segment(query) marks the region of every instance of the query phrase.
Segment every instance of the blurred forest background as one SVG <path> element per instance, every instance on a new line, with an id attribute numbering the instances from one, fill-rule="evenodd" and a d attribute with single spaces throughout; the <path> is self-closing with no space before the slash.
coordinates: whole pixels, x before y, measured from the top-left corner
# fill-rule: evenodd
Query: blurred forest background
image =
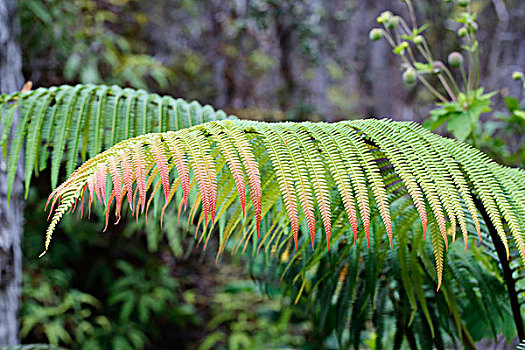
<path id="1" fill-rule="evenodd" d="M 401 1 L 379 0 L 178 0 L 18 0 L 24 78 L 38 87 L 64 84 L 91 83 L 117 84 L 207 103 L 243 117 L 268 120 L 316 120 L 331 121 L 369 117 L 387 117 L 397 120 L 426 121 L 435 102 L 434 96 L 420 86 L 408 87 L 403 83 L 399 61 L 386 41 L 370 42 L 368 32 L 376 25 L 376 17 L 385 9 L 406 16 L 408 11 Z M 103 223 L 93 220 L 89 222 L 67 217 L 58 231 L 50 253 L 38 260 L 46 224 L 43 199 L 51 192 L 46 174 L 42 174 L 43 180 L 32 188 L 26 209 L 26 222 L 23 245 L 24 261 L 23 296 L 21 307 L 21 336 L 24 343 L 48 342 L 74 348 L 169 349 L 174 343 L 189 349 L 231 348 L 315 348 L 321 344 L 330 348 L 329 334 L 317 334 L 305 308 L 295 308 L 287 292 L 276 283 L 270 288 L 255 281 L 263 275 L 264 261 L 245 269 L 241 255 L 228 256 L 217 266 L 213 245 L 205 251 L 171 231 L 162 236 L 155 224 L 133 223 L 120 224 L 101 235 Z M 525 69 L 525 2 L 521 0 L 478 0 L 471 5 L 477 8 L 481 54 L 481 80 L 487 91 L 499 90 L 492 99 L 495 111 L 505 110 L 504 97 L 513 96 L 519 101 L 524 98 L 522 85 L 512 83 L 511 72 Z M 416 15 L 421 23 L 432 23 L 425 33 L 434 56 L 446 61 L 447 53 L 460 49 L 456 33 L 457 23 L 450 19 L 451 6 L 444 1 L 415 0 Z M 523 166 L 520 153 L 524 135 L 501 141 L 495 140 L 493 127 L 486 135 L 492 144 L 485 149 L 511 165 Z M 509 142 L 506 159 L 500 154 L 502 142 Z M 495 119 L 493 113 L 481 116 L 488 126 Z"/>
<path id="2" fill-rule="evenodd" d="M 434 98 L 419 89 L 408 90 L 403 87 L 399 65 L 386 42 L 371 44 L 368 39 L 368 31 L 376 25 L 376 17 L 386 9 L 402 15 L 408 13 L 402 1 L 305 0 L 299 1 L 278 0 L 199 1 L 53 0 L 40 1 L 20 0 L 24 76 L 39 86 L 56 85 L 66 83 L 106 83 L 148 88 L 152 91 L 200 101 L 226 110 L 267 115 L 280 119 L 307 119 L 337 120 L 361 117 L 388 117 L 398 120 L 424 120 Z M 524 1 L 485 0 L 473 2 L 479 13 L 480 41 L 482 49 L 482 80 L 489 90 L 509 87 L 510 73 L 523 67 L 525 60 L 524 32 Z M 459 49 L 456 33 L 457 23 L 450 19 L 451 6 L 444 1 L 420 1 L 415 4 L 419 21 L 433 23 L 427 35 L 435 57 L 445 57 L 450 51 Z M 511 92 L 515 96 L 521 92 L 521 86 L 514 85 Z"/>

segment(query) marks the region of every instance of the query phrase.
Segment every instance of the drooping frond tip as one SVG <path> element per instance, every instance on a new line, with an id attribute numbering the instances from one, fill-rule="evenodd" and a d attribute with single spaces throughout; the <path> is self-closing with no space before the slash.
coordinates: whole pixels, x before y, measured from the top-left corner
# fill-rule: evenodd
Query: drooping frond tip
<path id="1" fill-rule="evenodd" d="M 140 213 L 147 210 L 150 197 L 161 187 L 165 204 L 179 197 L 172 195 L 181 188 L 184 207 L 190 198 L 191 182 L 196 181 L 204 227 L 213 226 L 221 216 L 231 212 L 226 207 L 236 206 L 252 225 L 258 236 L 263 214 L 263 190 L 261 181 L 274 175 L 291 228 L 294 243 L 297 249 L 301 222 L 305 221 L 313 250 L 319 231 L 324 230 L 328 249 L 331 237 L 334 195 L 338 195 L 346 213 L 355 243 L 359 233 L 364 232 L 368 242 L 372 208 L 377 208 L 391 247 L 393 238 L 389 196 L 401 194 L 410 198 L 420 217 L 425 237 L 427 228 L 427 214 L 432 216 L 433 227 L 432 240 L 438 264 L 438 279 L 441 284 L 442 247 L 448 251 L 449 235 L 454 243 L 455 227 L 459 225 L 467 245 L 470 221 L 479 238 L 480 228 L 474 195 L 479 198 L 508 250 L 504 227 L 508 226 L 524 260 L 525 250 L 522 231 L 525 223 L 525 199 L 523 173 L 499 166 L 474 148 L 430 133 L 416 124 L 371 119 L 330 124 L 324 123 L 268 123 L 234 120 L 210 122 L 182 130 L 147 134 L 121 142 L 86 162 L 50 195 L 51 210 L 58 204 L 47 231 L 45 250 L 49 245 L 51 235 L 61 217 L 75 206 L 77 200 L 89 192 L 88 207 L 95 200 L 110 208 L 114 199 L 117 220 L 122 207 L 121 202 L 127 198 L 131 210 Z M 236 187 L 238 201 L 228 200 L 228 193 L 221 194 L 221 190 Z M 264 215 L 278 216 L 272 209 L 274 204 L 264 210 Z M 251 200 L 251 211 L 246 210 L 246 189 Z M 317 225 L 315 217 L 316 207 L 319 211 L 322 225 Z M 258 164 L 257 157 L 269 158 L 269 163 Z M 438 242 L 436 232 L 442 237 Z M 170 177 L 177 179 L 170 184 Z M 223 174 L 230 174 L 228 180 Z"/>

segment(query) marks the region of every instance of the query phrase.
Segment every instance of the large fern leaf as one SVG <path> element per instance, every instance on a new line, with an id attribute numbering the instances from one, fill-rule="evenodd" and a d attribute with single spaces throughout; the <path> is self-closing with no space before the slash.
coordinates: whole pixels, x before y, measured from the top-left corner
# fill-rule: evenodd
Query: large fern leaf
<path id="1" fill-rule="evenodd" d="M 213 226 L 220 215 L 228 215 L 227 219 L 234 224 L 227 226 L 222 236 L 230 237 L 232 232 L 241 225 L 240 241 L 246 241 L 253 234 L 245 229 L 258 232 L 265 214 L 274 223 L 266 224 L 272 236 L 262 238 L 268 246 L 274 240 L 276 232 L 284 232 L 283 219 L 275 210 L 268 214 L 269 208 L 276 208 L 279 196 L 275 196 L 277 182 L 297 249 L 297 235 L 304 218 L 313 248 L 320 226 L 330 233 L 330 227 L 351 225 L 355 241 L 360 227 L 367 237 L 373 208 L 383 219 L 391 248 L 393 240 L 389 205 L 394 199 L 409 195 L 422 221 L 425 235 L 427 221 L 433 223 L 432 240 L 437 263 L 438 289 L 441 283 L 443 263 L 443 244 L 448 251 L 448 235 L 454 236 L 458 221 L 465 237 L 470 233 L 480 238 L 478 216 L 472 200 L 473 195 L 481 198 L 495 227 L 501 227 L 503 243 L 508 247 L 504 229 L 509 229 L 525 262 L 525 245 L 523 238 L 525 215 L 522 171 L 501 167 L 473 147 L 429 133 L 416 124 L 369 119 L 360 121 L 333 123 L 266 123 L 236 120 L 211 122 L 178 131 L 148 134 L 123 141 L 87 161 L 50 195 L 51 209 L 57 206 L 46 234 L 45 250 L 49 247 L 51 236 L 62 216 L 76 206 L 77 201 L 88 191 L 92 202 L 95 197 L 109 209 L 116 198 L 118 212 L 121 208 L 118 202 L 135 186 L 139 193 L 138 199 L 132 198 L 131 208 L 138 211 L 156 191 L 146 192 L 152 182 L 164 185 L 165 201 L 171 201 L 170 192 L 178 190 L 169 187 L 169 174 L 181 180 L 185 201 L 188 197 L 189 170 L 178 171 L 182 163 L 189 167 L 197 183 L 199 198 L 203 206 L 204 230 L 209 233 L 208 216 Z M 245 177 L 250 185 L 253 209 L 243 225 L 238 219 L 244 211 Z M 233 183 L 238 186 L 239 202 L 229 199 Z M 320 211 L 323 225 L 315 225 L 314 203 Z M 217 183 L 217 173 L 229 175 Z M 126 155 L 131 152 L 133 160 L 131 167 Z M 329 202 L 340 203 L 341 211 Z M 466 221 L 474 223 L 469 231 Z M 436 238 L 436 231 L 441 235 L 441 242 Z M 341 239 L 340 233 L 331 239 Z M 262 211 L 260 205 L 268 200 Z M 427 220 L 427 206 L 431 212 Z M 232 210 L 240 213 L 230 216 Z M 106 184 L 108 175 L 112 180 Z"/>

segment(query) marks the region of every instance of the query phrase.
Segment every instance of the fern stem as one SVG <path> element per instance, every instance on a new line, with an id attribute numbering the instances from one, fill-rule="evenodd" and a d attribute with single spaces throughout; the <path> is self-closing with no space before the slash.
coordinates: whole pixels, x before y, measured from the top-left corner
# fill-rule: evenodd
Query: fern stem
<path id="1" fill-rule="evenodd" d="M 510 267 L 505 248 L 498 235 L 496 230 L 485 209 L 479 199 L 473 196 L 475 204 L 482 216 L 485 222 L 491 238 L 494 244 L 502 269 L 512 313 L 519 340 L 525 340 L 525 330 L 516 288 L 516 280 L 513 276 L 512 271 Z"/>

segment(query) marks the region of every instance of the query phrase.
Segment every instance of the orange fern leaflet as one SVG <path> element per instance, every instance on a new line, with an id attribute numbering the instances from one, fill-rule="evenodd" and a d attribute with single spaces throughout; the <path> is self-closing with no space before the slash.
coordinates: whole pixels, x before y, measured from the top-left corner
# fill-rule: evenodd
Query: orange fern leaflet
<path id="1" fill-rule="evenodd" d="M 128 202 L 131 210 L 133 213 L 133 202 L 132 197 L 133 187 L 134 175 L 131 163 L 130 164 L 129 153 L 127 152 L 122 152 L 120 155 L 119 160 L 123 171 L 124 183 L 126 190 Z"/>
<path id="2" fill-rule="evenodd" d="M 121 172 L 117 164 L 117 162 L 114 156 L 108 158 L 109 170 L 111 177 L 113 185 L 113 190 L 112 194 L 116 199 L 117 206 L 116 209 L 118 217 L 118 221 L 120 219 L 120 215 L 122 199 L 124 192 L 122 192 L 122 181 Z"/>
<path id="3" fill-rule="evenodd" d="M 132 161 L 134 169 L 136 172 L 136 177 L 137 186 L 140 198 L 141 212 L 143 212 L 145 208 L 146 198 L 145 184 L 146 174 L 145 163 L 144 158 L 143 160 L 144 155 L 142 151 L 143 146 L 142 143 L 137 142 L 134 147 L 132 151 Z"/>
<path id="4" fill-rule="evenodd" d="M 241 129 L 230 121 L 225 121 L 217 124 L 226 135 L 230 136 L 238 151 L 243 163 L 247 174 L 249 187 L 250 195 L 254 209 L 256 224 L 257 238 L 259 238 L 259 232 L 261 220 L 261 183 L 258 165 L 254 158 L 251 148 L 246 138 Z"/>
<path id="5" fill-rule="evenodd" d="M 168 163 L 167 159 L 162 142 L 161 142 L 160 138 L 156 137 L 152 137 L 147 141 L 149 141 L 150 151 L 151 149 L 156 164 L 160 174 L 165 196 L 166 203 L 168 201 L 169 193 L 170 193 Z"/>
<path id="6" fill-rule="evenodd" d="M 181 184 L 183 193 L 184 203 L 185 208 L 188 202 L 190 185 L 189 176 L 189 170 L 185 156 L 185 152 L 184 147 L 174 132 L 169 132 L 164 135 L 164 140 L 167 142 L 172 158 L 175 162 L 175 164 Z"/>

